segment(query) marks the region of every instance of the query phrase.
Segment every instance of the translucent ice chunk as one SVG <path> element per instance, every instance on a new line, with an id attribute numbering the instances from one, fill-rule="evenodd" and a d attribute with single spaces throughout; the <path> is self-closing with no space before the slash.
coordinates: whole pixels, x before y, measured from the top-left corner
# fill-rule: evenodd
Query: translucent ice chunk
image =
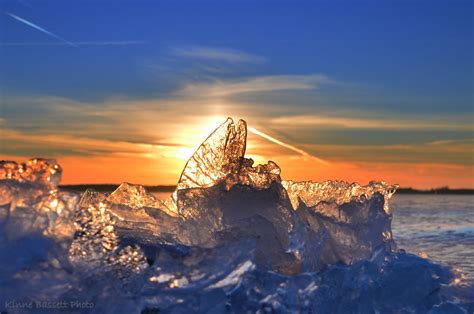
<path id="1" fill-rule="evenodd" d="M 55 160 L 51 159 L 34 158 L 29 160 L 25 163 L 19 164 L 13 161 L 0 161 L 0 179 L 13 179 L 19 182 L 28 182 L 33 184 L 42 185 L 52 189 L 57 188 L 61 178 L 62 169 Z"/>
<path id="2" fill-rule="evenodd" d="M 230 190 L 226 191 L 225 182 L 219 185 L 204 189 L 187 189 L 178 191 L 178 206 L 186 218 L 182 224 L 182 233 L 180 237 L 185 244 L 212 247 L 235 237 L 244 238 L 254 238 L 257 242 L 257 261 L 263 265 L 286 273 L 295 272 L 298 266 L 295 262 L 296 257 L 288 252 L 290 248 L 290 235 L 294 227 L 294 212 L 283 188 L 277 183 L 271 185 L 266 189 L 258 189 L 240 184 L 232 186 Z"/>
<path id="3" fill-rule="evenodd" d="M 125 205 L 133 209 L 148 208 L 158 208 L 164 211 L 169 215 L 173 216 L 177 216 L 174 207 L 169 208 L 166 203 L 158 199 L 152 194 L 146 191 L 144 187 L 140 185 L 136 185 L 128 183 L 123 183 L 105 199 L 111 203 Z"/>
<path id="4" fill-rule="evenodd" d="M 273 181 L 280 181 L 280 169 L 275 163 L 270 161 L 267 165 L 260 165 L 253 167 L 253 160 L 244 158 L 247 136 L 247 127 L 245 121 L 239 120 L 237 127 L 230 117 L 225 122 L 214 131 L 199 147 L 193 155 L 188 161 L 182 173 L 177 186 L 177 190 L 193 188 L 202 188 L 214 186 L 225 180 L 227 189 L 236 184 L 242 184 L 259 188 L 268 188 Z"/>
<path id="5" fill-rule="evenodd" d="M 280 175 L 281 171 L 278 165 L 270 160 L 266 165 L 258 165 L 255 167 L 253 167 L 253 160 L 245 158 L 243 167 L 240 170 L 237 184 L 238 183 L 245 185 L 250 186 L 257 189 L 264 189 L 269 188 L 272 183 L 281 181 Z"/>
<path id="6" fill-rule="evenodd" d="M 61 238 L 72 238 L 73 232 L 73 212 L 78 201 L 78 194 L 59 191 L 58 186 L 61 175 L 61 167 L 53 160 L 36 158 L 22 164 L 11 161 L 0 161 L 0 206 L 6 209 L 1 219 L 5 225 L 4 229 L 10 237 L 19 237 L 25 234 L 40 231 L 46 235 Z"/>
<path id="7" fill-rule="evenodd" d="M 115 231 L 115 221 L 108 212 L 104 203 L 100 203 L 95 206 L 91 204 L 89 207 L 77 212 L 75 224 L 76 226 L 76 236 L 70 248 L 70 259 L 73 261 L 84 259 L 90 262 L 103 260 L 107 253 L 115 251 L 119 245 L 119 241 Z"/>
<path id="8" fill-rule="evenodd" d="M 383 195 L 376 193 L 369 199 L 358 201 L 354 200 L 340 205 L 333 203 L 320 203 L 313 207 L 300 207 L 297 212 L 301 220 L 305 222 L 311 231 L 306 230 L 305 238 L 300 240 L 304 262 L 310 261 L 318 268 L 323 268 L 328 265 L 340 262 L 349 265 L 357 261 L 370 259 L 375 254 L 379 252 L 391 252 L 396 248 L 391 231 L 391 216 L 383 210 Z M 314 249 L 316 254 L 312 255 Z"/>
<path id="9" fill-rule="evenodd" d="M 123 235 L 128 238 L 151 244 L 156 244 L 157 242 L 168 241 L 172 239 L 177 241 L 177 237 L 179 234 L 180 222 L 177 216 L 176 212 L 171 211 L 165 203 L 157 199 L 151 194 L 147 192 L 143 186 L 126 183 L 123 183 L 113 192 L 110 195 L 103 193 L 87 190 L 82 196 L 79 206 L 80 210 L 87 211 L 91 208 L 103 207 L 105 212 L 113 219 L 116 232 Z"/>
<path id="10" fill-rule="evenodd" d="M 374 182 L 365 187 L 340 181 L 328 181 L 324 183 L 281 181 L 279 167 L 273 162 L 253 167 L 253 160 L 245 158 L 246 125 L 241 121 L 237 130 L 230 118 L 208 137 L 189 160 L 182 175 L 177 189 L 173 195 L 173 201 L 180 216 L 184 219 L 177 237 L 184 244 L 211 247 L 216 245 L 221 241 L 219 235 L 232 231 L 238 233 L 240 237 L 251 236 L 257 238 L 257 261 L 284 272 L 293 272 L 299 270 L 317 270 L 331 263 L 342 262 L 349 264 L 361 259 L 370 258 L 375 251 L 381 249 L 390 251 L 395 247 L 391 236 L 388 200 L 396 187 Z"/>
<path id="11" fill-rule="evenodd" d="M 178 190 L 180 189 L 209 187 L 217 184 L 225 178 L 230 173 L 237 173 L 241 165 L 244 154 L 245 154 L 247 130 L 245 121 L 239 120 L 237 127 L 230 117 L 225 122 L 214 131 L 199 147 L 186 164 L 177 185 Z"/>
<path id="12" fill-rule="evenodd" d="M 20 178 L 20 166 L 14 161 L 13 161 L 4 160 L 0 161 L 0 179 L 12 179 L 19 180 Z"/>
<path id="13" fill-rule="evenodd" d="M 88 268 L 92 266 L 99 267 L 95 272 L 103 272 L 107 270 L 100 267 L 110 268 L 114 268 L 119 277 L 129 276 L 128 272 L 133 272 L 138 273 L 147 268 L 148 265 L 143 252 L 138 246 L 132 246 L 120 247 L 120 240 L 116 228 L 116 218 L 112 216 L 105 203 L 101 202 L 91 205 L 76 212 L 75 223 L 75 236 L 69 248 L 69 259 L 80 268 Z"/>
<path id="14" fill-rule="evenodd" d="M 347 203 L 353 200 L 369 198 L 375 193 L 381 193 L 384 197 L 384 210 L 388 213 L 390 213 L 389 204 L 389 200 L 398 187 L 398 185 L 388 185 L 383 182 L 378 182 L 372 181 L 366 186 L 362 186 L 357 183 L 350 184 L 343 181 L 325 181 L 320 183 L 318 182 L 306 181 L 302 182 L 284 181 L 282 183 L 287 191 L 294 209 L 297 209 L 300 205 L 300 199 L 308 207 L 314 206 L 321 202 L 341 204 Z"/>
<path id="15" fill-rule="evenodd" d="M 346 264 L 351 264 L 357 261 L 370 258 L 376 251 L 390 252 L 396 248 L 391 231 L 391 215 L 388 202 L 397 186 L 389 186 L 384 183 L 372 182 L 365 186 L 361 186 L 356 183 L 351 184 L 341 181 L 326 181 L 322 183 L 283 181 L 283 185 L 286 189 L 291 200 L 293 208 L 297 210 L 300 219 L 305 222 L 311 231 L 306 230 L 295 237 L 295 241 L 300 243 L 301 253 L 307 263 L 320 268 L 338 262 L 342 262 Z M 308 237 L 318 239 L 317 241 L 308 239 Z"/>
<path id="16" fill-rule="evenodd" d="M 139 185 L 135 185 L 127 183 L 122 183 L 119 187 L 108 196 L 106 200 L 111 203 L 127 205 L 129 207 L 135 209 L 146 207 L 152 207 L 159 208 L 162 202 L 158 200 L 151 194 L 147 192 L 143 186 Z"/>

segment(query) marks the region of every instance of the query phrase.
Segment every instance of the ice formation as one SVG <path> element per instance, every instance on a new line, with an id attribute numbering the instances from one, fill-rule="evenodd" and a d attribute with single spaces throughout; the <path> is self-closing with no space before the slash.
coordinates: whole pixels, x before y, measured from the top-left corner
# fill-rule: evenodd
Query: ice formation
<path id="1" fill-rule="evenodd" d="M 31 302 L 38 310 L 44 302 L 66 302 L 67 309 L 97 313 L 190 313 L 295 312 L 318 313 L 404 313 L 421 312 L 440 313 L 473 311 L 472 287 L 459 286 L 450 269 L 413 255 L 398 251 L 392 237 L 389 201 L 397 187 L 374 181 L 365 186 L 338 181 L 327 181 L 322 183 L 282 181 L 279 167 L 273 162 L 254 167 L 252 160 L 245 157 L 247 131 L 245 122 L 241 120 L 235 125 L 230 117 L 205 140 L 186 164 L 174 193 L 165 201 L 159 200 L 142 186 L 124 183 L 110 194 L 89 190 L 82 194 L 58 190 L 61 169 L 54 160 L 33 159 L 24 164 L 7 161 L 0 163 L 0 311 L 17 312 L 10 301 Z M 51 312 L 65 310 L 58 308 L 47 308 Z"/>

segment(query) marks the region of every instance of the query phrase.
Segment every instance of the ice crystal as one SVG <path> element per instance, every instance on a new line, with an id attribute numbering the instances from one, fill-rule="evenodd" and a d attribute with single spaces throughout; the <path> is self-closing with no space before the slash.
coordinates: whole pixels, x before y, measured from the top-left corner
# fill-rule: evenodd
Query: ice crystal
<path id="1" fill-rule="evenodd" d="M 241 166 L 245 152 L 247 131 L 245 121 L 240 120 L 236 127 L 232 119 L 228 118 L 225 123 L 218 127 L 199 147 L 186 164 L 177 185 L 177 189 L 201 188 L 210 187 L 216 185 L 230 175 L 237 173 Z"/>

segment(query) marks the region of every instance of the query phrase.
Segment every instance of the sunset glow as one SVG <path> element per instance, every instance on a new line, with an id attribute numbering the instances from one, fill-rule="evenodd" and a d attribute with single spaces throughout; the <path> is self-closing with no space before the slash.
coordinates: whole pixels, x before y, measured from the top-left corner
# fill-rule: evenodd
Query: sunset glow
<path id="1" fill-rule="evenodd" d="M 330 179 L 336 179 L 366 183 L 372 180 L 384 180 L 390 183 L 397 183 L 403 186 L 412 186 L 423 189 L 448 185 L 453 188 L 474 187 L 472 165 L 441 162 L 440 155 L 449 160 L 455 154 L 460 154 L 465 148 L 469 152 L 471 143 L 429 143 L 421 147 L 414 145 L 384 146 L 386 145 L 363 147 L 348 145 L 303 145 L 299 148 L 281 141 L 249 126 L 247 154 L 256 164 L 265 163 L 269 160 L 276 162 L 283 170 L 282 176 L 284 179 L 320 181 Z M 161 139 L 168 144 L 135 143 L 126 141 L 102 140 L 66 135 L 27 135 L 4 130 L 3 134 L 7 139 L 23 145 L 47 145 L 52 149 L 67 149 L 80 151 L 97 150 L 103 151 L 102 155 L 68 156 L 54 155 L 46 157 L 57 158 L 63 168 L 63 184 L 132 182 L 150 185 L 175 185 L 186 162 L 200 143 L 209 135 L 212 130 L 225 120 L 220 117 L 211 117 L 181 126 L 177 124 L 173 130 L 171 126 L 164 128 L 170 131 L 169 136 Z M 430 162 L 423 162 L 416 159 L 419 154 L 432 154 L 433 158 Z M 23 155 L 7 155 L 4 159 L 25 160 Z M 371 162 L 371 158 L 381 158 Z M 146 127 L 140 131 L 146 133 Z M 316 154 L 325 158 L 316 157 Z"/>
<path id="2" fill-rule="evenodd" d="M 283 178 L 310 180 L 340 179 L 365 183 L 371 180 L 383 180 L 406 187 L 431 188 L 442 186 L 474 188 L 474 133 L 472 103 L 472 39 L 472 19 L 462 5 L 432 5 L 422 8 L 415 4 L 406 5 L 411 17 L 401 21 L 390 2 L 379 7 L 371 15 L 355 4 L 341 11 L 337 4 L 309 5 L 306 11 L 295 6 L 285 6 L 289 18 L 282 23 L 279 6 L 248 9 L 243 5 L 231 9 L 220 5 L 206 6 L 190 3 L 184 11 L 172 4 L 125 6 L 108 2 L 94 4 L 95 15 L 86 7 L 54 1 L 54 6 L 36 6 L 34 11 L 18 2 L 8 0 L 4 5 L 2 39 L 0 43 L 2 82 L 0 105 L 0 158 L 22 161 L 32 157 L 56 158 L 63 168 L 63 183 L 119 183 L 123 181 L 156 185 L 175 184 L 186 161 L 209 134 L 228 117 L 247 120 L 249 135 L 247 153 L 257 164 L 275 161 L 283 170 Z M 74 12 L 71 22 L 62 11 Z M 235 33 L 235 25 L 240 25 L 242 33 Z M 359 17 L 365 21 L 364 28 L 359 24 Z"/>

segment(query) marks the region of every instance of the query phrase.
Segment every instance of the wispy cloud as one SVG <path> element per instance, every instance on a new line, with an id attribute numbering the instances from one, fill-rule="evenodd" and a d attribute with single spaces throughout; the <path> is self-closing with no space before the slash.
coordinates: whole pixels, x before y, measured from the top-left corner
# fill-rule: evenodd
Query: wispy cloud
<path id="1" fill-rule="evenodd" d="M 424 142 L 394 142 L 389 138 L 381 145 L 379 140 L 372 143 L 370 138 L 379 136 L 375 129 L 381 127 L 380 119 L 370 118 L 349 118 L 329 116 L 323 125 L 332 125 L 330 128 L 356 130 L 353 123 L 359 128 L 369 125 L 375 132 L 367 132 L 367 145 L 348 144 L 335 141 L 330 144 L 320 144 L 313 135 L 319 134 L 303 116 L 286 116 L 280 112 L 272 118 L 278 109 L 238 102 L 225 99 L 216 101 L 190 97 L 148 100 L 114 99 L 98 103 L 83 103 L 68 99 L 53 97 L 42 98 L 35 97 L 29 101 L 25 99 L 15 102 L 8 101 L 11 107 L 17 110 L 21 120 L 10 114 L 0 119 L 2 156 L 45 156 L 58 158 L 62 164 L 70 158 L 68 173 L 75 171 L 74 180 L 88 182 L 133 180 L 150 184 L 174 183 L 186 160 L 211 131 L 229 116 L 246 119 L 249 123 L 248 154 L 260 164 L 272 159 L 283 169 L 285 177 L 299 180 L 332 178 L 363 181 L 373 179 L 383 179 L 408 185 L 433 187 L 438 183 L 467 186 L 469 177 L 472 172 L 472 141 L 467 134 L 465 139 L 450 139 L 451 133 L 438 132 L 441 140 L 429 139 Z M 440 119 L 424 117 L 424 120 L 405 122 L 393 119 L 386 123 L 390 127 L 412 127 L 410 134 L 424 133 L 426 126 L 443 125 Z M 412 181 L 420 175 L 414 175 L 404 181 L 400 178 L 408 170 L 432 174 L 421 181 Z M 100 180 L 94 175 L 88 174 L 91 166 L 102 172 L 109 169 Z M 463 174 L 467 179 L 446 181 L 459 173 Z M 33 108 L 37 111 L 27 117 L 23 113 Z M 387 163 L 386 168 L 374 170 L 381 163 Z M 440 164 L 426 169 L 419 165 Z M 448 165 L 457 166 L 460 170 L 449 170 Z M 415 123 L 421 124 L 425 128 L 413 128 Z M 132 167 L 122 167 L 123 163 L 137 165 Z M 309 135 L 303 139 L 297 135 L 302 133 Z M 398 170 L 384 173 L 389 168 Z M 101 167 L 97 167 L 93 163 L 100 163 Z M 457 120 L 451 120 L 450 126 Z"/>
<path id="2" fill-rule="evenodd" d="M 66 40 L 59 36 L 51 32 L 36 24 L 18 16 L 9 12 L 5 12 L 5 14 L 20 22 L 25 24 L 49 36 L 59 40 L 66 44 L 72 46 L 72 47 L 76 47 L 78 46 L 71 42 Z"/>
<path id="3" fill-rule="evenodd" d="M 474 138 L 469 138 L 471 139 L 465 139 L 445 140 L 440 140 L 434 141 L 429 143 L 429 145 L 436 146 L 455 145 L 470 145 L 472 150 L 474 147 Z"/>
<path id="4" fill-rule="evenodd" d="M 473 143 L 465 144 L 454 144 L 456 143 L 433 145 L 429 142 L 422 142 L 414 144 L 405 143 L 401 144 L 372 145 L 328 144 L 308 144 L 302 145 L 305 151 L 310 152 L 317 152 L 321 157 L 335 161 L 366 162 L 391 162 L 395 163 L 408 162 L 417 163 L 421 162 L 430 163 L 434 162 L 471 165 L 474 160 L 473 152 L 474 148 Z"/>
<path id="5" fill-rule="evenodd" d="M 188 47 L 174 48 L 173 47 L 172 51 L 175 55 L 188 58 L 215 61 L 219 61 L 231 63 L 261 63 L 266 61 L 266 59 L 260 56 L 252 54 L 237 50 L 222 48 L 218 48 L 195 46 Z"/>
<path id="6" fill-rule="evenodd" d="M 384 117 L 382 118 L 358 118 L 338 117 L 318 115 L 300 115 L 296 116 L 284 116 L 271 119 L 270 123 L 281 126 L 298 128 L 305 127 L 321 127 L 351 129 L 368 129 L 391 130 L 451 130 L 470 131 L 474 130 L 472 123 L 462 123 L 450 121 L 445 121 L 441 119 L 431 119 L 427 118 L 423 119 L 396 119 Z"/>
<path id="7" fill-rule="evenodd" d="M 91 155 L 98 154 L 114 153 L 127 154 L 134 154 L 149 157 L 154 157 L 158 156 L 160 152 L 167 150 L 176 150 L 178 146 L 171 144 L 159 144 L 140 142 L 133 142 L 122 140 L 113 140 L 101 139 L 64 134 L 34 134 L 15 131 L 10 129 L 2 128 L 0 132 L 2 135 L 2 141 L 12 141 L 16 143 L 21 143 L 36 146 L 42 146 L 47 145 L 49 149 L 60 148 L 65 151 L 69 151 L 80 152 Z"/>
<path id="8" fill-rule="evenodd" d="M 42 46 L 64 46 L 72 44 L 77 47 L 78 46 L 116 46 L 139 45 L 144 45 L 150 43 L 146 41 L 76 41 L 74 42 L 16 42 L 0 42 L 0 46 L 7 47 L 19 47 Z"/>
<path id="9" fill-rule="evenodd" d="M 262 76 L 230 81 L 216 81 L 209 83 L 187 84 L 178 94 L 211 97 L 218 97 L 229 96 L 246 93 L 267 92 L 282 90 L 301 90 L 316 89 L 320 84 L 332 82 L 329 78 L 323 75 L 286 75 Z"/>

